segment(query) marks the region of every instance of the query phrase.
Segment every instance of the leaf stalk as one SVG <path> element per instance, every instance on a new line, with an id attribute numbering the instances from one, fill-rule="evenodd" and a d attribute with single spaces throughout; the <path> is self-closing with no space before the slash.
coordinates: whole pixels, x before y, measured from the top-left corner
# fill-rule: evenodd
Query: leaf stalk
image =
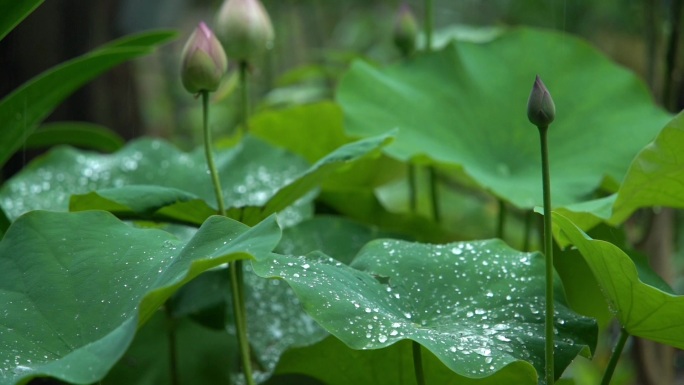
<path id="1" fill-rule="evenodd" d="M 538 126 L 540 137 L 542 160 L 543 197 L 544 211 L 544 252 L 546 260 L 545 273 L 546 278 L 545 283 L 545 376 L 547 385 L 552 385 L 555 379 L 554 374 L 554 299 L 553 280 L 554 276 L 553 257 L 553 249 L 551 205 L 550 177 L 547 136 L 548 126 Z"/>
<path id="2" fill-rule="evenodd" d="M 621 328 L 619 338 L 613 351 L 608 365 L 605 372 L 602 380 L 600 385 L 609 385 L 618 362 L 627 340 L 630 335 L 624 328 Z"/>

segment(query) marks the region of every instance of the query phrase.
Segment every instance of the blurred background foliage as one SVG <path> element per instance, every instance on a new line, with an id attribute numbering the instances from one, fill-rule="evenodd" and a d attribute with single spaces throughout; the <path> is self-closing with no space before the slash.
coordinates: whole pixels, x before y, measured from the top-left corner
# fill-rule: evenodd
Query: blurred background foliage
<path id="1" fill-rule="evenodd" d="M 181 49 L 186 38 L 201 19 L 212 25 L 222 0 L 49 0 L 0 43 L 0 98 L 42 71 L 120 36 L 154 28 L 172 28 L 180 31 L 180 39 L 151 56 L 116 68 L 80 90 L 58 108 L 48 121 L 74 120 L 95 123 L 111 128 L 127 139 L 147 135 L 166 138 L 186 150 L 201 143 L 199 104 L 182 87 L 178 73 Z M 681 53 L 668 58 L 668 52 L 680 52 L 678 38 L 682 2 L 678 0 L 435 0 L 436 44 L 452 36 L 471 39 L 485 38 L 495 28 L 518 25 L 527 25 L 564 31 L 584 38 L 618 63 L 637 73 L 649 87 L 655 100 L 678 112 L 683 102 Z M 256 112 L 333 99 L 336 83 L 352 61 L 360 58 L 379 65 L 400 61 L 400 55 L 393 45 L 391 33 L 399 0 L 262 0 L 274 23 L 276 34 L 275 49 L 253 67 L 254 86 L 251 94 Z M 673 369 L 657 364 L 662 360 L 657 348 L 635 342 L 632 350 L 635 360 L 624 362 L 612 384 L 658 384 L 658 372 Z M 217 138 L 231 134 L 238 122 L 235 65 L 216 94 L 212 126 Z M 568 373 L 578 384 L 597 383 L 608 358 L 610 342 L 609 336 L 593 362 L 579 360 Z M 3 171 L 5 179 L 22 168 L 35 153 L 25 150 L 14 156 Z M 684 251 L 675 246 L 676 257 L 659 272 L 674 279 L 673 271 L 684 271 Z M 677 246 L 684 238 L 683 226 L 671 226 L 680 213 L 669 213 L 671 237 Z M 421 19 L 423 1 L 411 0 L 408 4 Z M 684 358 L 679 353 L 677 364 L 680 384 Z M 674 282 L 674 286 L 681 292 L 682 282 Z"/>
<path id="2" fill-rule="evenodd" d="M 332 98 L 336 82 L 352 60 L 360 57 L 380 65 L 399 60 L 399 54 L 393 46 L 391 36 L 394 13 L 400 2 L 396 0 L 263 0 L 275 24 L 277 38 L 274 51 L 253 68 L 257 84 L 251 94 L 260 109 L 278 107 Z M 436 0 L 435 8 L 436 43 L 454 34 L 474 38 L 487 31 L 479 28 L 518 25 L 530 25 L 564 31 L 584 37 L 619 63 L 637 72 L 658 95 L 665 37 L 671 25 L 667 16 L 669 2 L 634 0 L 607 0 L 598 2 L 587 0 L 470 0 L 462 1 Z M 0 95 L 4 95 L 29 78 L 43 70 L 119 36 L 153 28 L 174 28 L 180 30 L 183 37 L 188 36 L 199 20 L 206 20 L 211 27 L 221 2 L 217 0 L 103 0 L 96 2 L 84 0 L 52 0 L 43 5 L 0 44 Z M 153 56 L 110 72 L 75 95 L 52 116 L 54 120 L 83 120 L 108 126 L 127 138 L 148 134 L 175 140 L 182 147 L 189 148 L 198 143 L 198 105 L 182 89 L 178 76 L 179 56 L 184 37 Z M 214 116 L 217 135 L 230 132 L 236 122 L 235 103 L 226 102 L 216 106 Z M 236 76 L 232 71 L 217 99 L 231 98 L 236 85 Z M 420 19 L 422 10 L 422 0 L 407 1 Z"/>

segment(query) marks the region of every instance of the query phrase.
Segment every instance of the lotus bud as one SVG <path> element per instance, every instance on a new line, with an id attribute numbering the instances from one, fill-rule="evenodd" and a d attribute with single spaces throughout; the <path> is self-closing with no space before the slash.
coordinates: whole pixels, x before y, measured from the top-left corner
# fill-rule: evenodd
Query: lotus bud
<path id="1" fill-rule="evenodd" d="M 272 24 L 268 14 L 259 0 L 226 0 L 219 11 L 217 22 L 217 35 L 222 43 L 229 57 L 241 61 L 250 61 L 260 54 L 272 47 L 274 38 L 274 33 Z"/>
<path id="2" fill-rule="evenodd" d="M 527 111 L 528 119 L 535 125 L 540 128 L 547 128 L 554 119 L 555 117 L 555 106 L 551 96 L 548 90 L 538 75 L 537 75 L 530 95 L 528 101 Z"/>
<path id="3" fill-rule="evenodd" d="M 224 50 L 220 43 L 213 33 L 203 21 L 199 25 L 190 37 L 185 46 L 182 54 L 181 77 L 184 86 L 190 93 L 198 93 L 202 91 L 215 91 L 219 86 L 221 80 L 227 69 L 227 58 Z"/>
<path id="4" fill-rule="evenodd" d="M 410 56 L 416 50 L 416 42 L 418 34 L 418 26 L 415 17 L 408 4 L 404 3 L 400 8 L 396 16 L 394 27 L 393 37 L 394 43 L 404 57 Z"/>

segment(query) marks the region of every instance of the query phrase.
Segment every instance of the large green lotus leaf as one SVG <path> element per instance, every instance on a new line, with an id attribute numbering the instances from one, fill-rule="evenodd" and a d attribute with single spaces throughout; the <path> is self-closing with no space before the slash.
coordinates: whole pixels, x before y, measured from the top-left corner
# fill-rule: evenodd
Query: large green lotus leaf
<path id="1" fill-rule="evenodd" d="M 43 0 L 28 0 L 24 1 L 2 0 L 0 3 L 0 8 L 3 11 L 0 15 L 0 41 L 21 22 L 26 17 L 45 1 Z"/>
<path id="2" fill-rule="evenodd" d="M 314 254 L 307 257 L 293 257 L 274 254 L 271 258 L 256 260 L 253 264 L 257 274 L 267 277 L 280 277 L 288 282 L 300 299 L 306 311 L 329 332 L 354 349 L 379 349 L 406 339 L 417 341 L 433 353 L 450 369 L 462 376 L 474 379 L 488 377 L 506 368 L 543 372 L 544 350 L 544 264 L 541 255 L 515 251 L 498 240 L 432 245 L 393 240 L 377 240 L 366 245 L 357 256 L 350 267 L 322 254 Z M 556 287 L 558 301 L 556 305 L 556 365 L 558 376 L 579 353 L 587 355 L 596 343 L 597 328 L 594 321 L 571 312 L 562 302 L 562 289 L 559 283 Z"/>
<path id="3" fill-rule="evenodd" d="M 664 127 L 655 140 L 641 151 L 631 164 L 624 181 L 619 190 L 613 209 L 612 223 L 621 223 L 637 209 L 642 207 L 661 206 L 684 208 L 684 159 L 681 155 L 681 150 L 684 145 L 684 113 L 680 113 Z"/>
<path id="4" fill-rule="evenodd" d="M 284 209 L 300 197 L 317 186 L 325 179 L 346 168 L 350 168 L 352 163 L 360 159 L 379 154 L 381 148 L 390 143 L 394 137 L 385 134 L 380 135 L 343 145 L 319 160 L 305 172 L 297 176 L 295 180 L 281 188 L 261 207 L 245 207 L 240 220 L 248 224 L 256 223 L 266 216 Z"/>
<path id="5" fill-rule="evenodd" d="M 123 356 L 100 383 L 106 385 L 148 385 L 171 384 L 169 340 L 171 335 L 175 337 L 176 365 L 176 373 L 180 384 L 216 385 L 230 385 L 230 370 L 237 371 L 238 349 L 235 338 L 222 331 L 207 329 L 187 319 L 172 319 L 165 317 L 163 312 L 157 312 L 136 334 L 133 341 Z"/>
<path id="6" fill-rule="evenodd" d="M 3 276 L 0 286 L 0 301 L 4 310 L 0 314 L 0 384 L 23 384 L 35 377 L 49 376 L 73 383 L 86 384 L 100 380 L 126 350 L 138 325 L 149 319 L 158 307 L 177 289 L 204 271 L 227 262 L 269 252 L 279 241 L 280 231 L 273 217 L 252 228 L 227 218 L 215 216 L 209 219 L 188 242 L 183 242 L 162 230 L 133 228 L 106 212 L 96 211 L 73 213 L 34 211 L 16 219 L 0 243 L 0 270 Z"/>
<path id="7" fill-rule="evenodd" d="M 250 133 L 277 146 L 283 147 L 307 159 L 310 163 L 314 163 L 337 148 L 352 141 L 344 132 L 343 125 L 343 115 L 339 106 L 331 102 L 323 102 L 277 110 L 268 110 L 257 114 L 250 120 Z"/>
<path id="8" fill-rule="evenodd" d="M 310 345 L 319 341 L 329 334 L 315 322 L 303 309 L 298 298 L 290 287 L 280 280 L 266 279 L 253 273 L 251 266 L 245 266 L 245 293 L 250 341 L 259 364 L 256 374 L 263 380 L 272 374 L 282 354 L 290 348 Z M 227 324 L 229 332 L 233 333 L 235 329 L 231 327 L 233 318 L 231 305 L 229 319 L 231 323 Z"/>
<path id="9" fill-rule="evenodd" d="M 329 335 L 312 320 L 303 310 L 291 288 L 280 280 L 266 279 L 253 273 L 250 266 L 245 266 L 245 297 L 249 334 L 256 377 L 263 379 L 271 375 L 281 355 L 289 348 L 309 345 L 317 342 Z M 213 329 L 225 330 L 236 340 L 229 275 L 225 269 L 205 273 L 179 291 L 172 301 L 173 317 L 189 316 L 201 324 Z M 232 376 L 239 376 L 240 372 L 232 367 Z"/>
<path id="10" fill-rule="evenodd" d="M 10 218 L 15 218 L 26 211 L 38 209 L 67 210 L 70 196 L 74 194 L 86 194 L 93 191 L 135 185 L 153 185 L 158 187 L 147 187 L 147 192 L 155 195 L 139 201 L 140 188 L 136 187 L 115 193 L 110 190 L 96 197 L 89 195 L 73 204 L 79 209 L 109 208 L 116 204 L 124 206 L 132 211 L 143 210 L 144 214 L 155 213 L 173 202 L 168 199 L 170 195 L 177 194 L 179 190 L 193 195 L 177 199 L 179 203 L 190 201 L 192 206 L 175 211 L 179 213 L 195 211 L 206 215 L 206 204 L 190 198 L 195 196 L 216 208 L 216 201 L 211 180 L 208 174 L 203 150 L 199 149 L 187 154 L 164 141 L 148 139 L 140 139 L 129 144 L 121 150 L 111 155 L 80 151 L 65 147 L 57 148 L 32 162 L 0 188 L 0 203 Z M 309 169 L 306 161 L 284 150 L 276 148 L 252 137 L 247 137 L 243 142 L 231 149 L 217 151 L 216 162 L 220 175 L 225 200 L 228 207 L 260 206 L 265 204 L 287 185 Z M 289 209 L 281 220 L 297 222 L 307 215 L 309 203 L 313 197 L 309 197 L 298 204 L 299 208 Z M 103 207 L 92 203 L 109 203 Z M 150 204 L 145 210 L 142 204 Z"/>
<path id="11" fill-rule="evenodd" d="M 554 222 L 561 228 L 569 240 L 577 247 L 592 271 L 610 308 L 622 325 L 630 334 L 673 346 L 681 349 L 684 348 L 684 297 L 675 295 L 659 289 L 654 284 L 666 290 L 655 280 L 651 286 L 643 281 L 650 281 L 647 275 L 640 275 L 632 259 L 619 248 L 611 243 L 592 239 L 566 218 L 557 213 L 553 213 Z"/>
<path id="12" fill-rule="evenodd" d="M 141 33 L 125 37 L 115 41 L 84 55 L 61 64 L 45 72 L 21 86 L 0 101 L 0 121 L 2 125 L 0 132 L 0 143 L 4 143 L 0 149 L 0 165 L 5 163 L 14 152 L 21 148 L 26 137 L 33 132 L 38 124 L 52 112 L 57 105 L 85 83 L 118 64 L 149 53 L 157 46 L 169 40 L 175 36 L 175 32 L 163 31 Z"/>
<path id="13" fill-rule="evenodd" d="M 441 243 L 453 240 L 453 236 L 438 224 L 422 215 L 413 213 L 394 213 L 386 209 L 378 199 L 372 190 L 359 188 L 348 190 L 324 191 L 319 198 L 326 204 L 338 212 L 355 220 L 370 225 L 377 226 L 380 230 L 404 236 L 411 239 L 429 242 Z"/>
<path id="14" fill-rule="evenodd" d="M 617 194 L 611 194 L 611 195 L 561 207 L 555 209 L 555 211 L 569 219 L 584 231 L 588 231 L 603 222 L 609 222 L 613 212 L 613 206 L 616 200 Z M 563 232 L 555 225 L 552 230 L 553 236 L 561 247 L 565 247 L 571 243 L 565 236 Z M 534 210 L 543 216 L 543 207 L 536 207 Z"/>
<path id="15" fill-rule="evenodd" d="M 401 160 L 426 157 L 437 163 L 460 167 L 483 188 L 521 208 L 532 208 L 542 204 L 540 155 L 538 131 L 526 118 L 526 104 L 536 73 L 542 77 L 554 98 L 557 114 L 548 134 L 554 205 L 561 206 L 584 201 L 607 178 L 618 182 L 622 180 L 629 163 L 641 148 L 651 141 L 670 116 L 654 104 L 646 88 L 637 77 L 611 62 L 589 45 L 569 35 L 525 28 L 515 28 L 486 43 L 456 42 L 437 52 L 415 56 L 412 60 L 386 68 L 376 68 L 364 62 L 356 62 L 340 83 L 337 98 L 344 111 L 347 131 L 352 135 L 373 135 L 397 128 L 399 132 L 394 143 L 385 150 L 388 154 Z"/>
<path id="16" fill-rule="evenodd" d="M 209 206 L 204 200 L 193 194 L 174 188 L 149 185 L 133 185 L 117 188 L 108 188 L 70 197 L 69 211 L 80 211 L 96 209 L 108 211 L 123 219 L 145 219 L 185 224 L 199 226 L 210 216 L 216 214 L 216 209 Z"/>
<path id="17" fill-rule="evenodd" d="M 339 147 L 355 140 L 345 134 L 343 126 L 343 115 L 339 105 L 329 102 L 322 102 L 279 110 L 263 112 L 254 116 L 250 123 L 250 133 L 273 144 L 284 148 L 307 159 L 311 163 L 316 162 Z M 336 190 L 349 188 L 353 186 L 361 186 L 368 188 L 379 186 L 400 176 L 404 165 L 384 155 L 382 156 L 362 159 L 356 162 L 347 170 L 324 182 L 323 188 Z"/>
<path id="18" fill-rule="evenodd" d="M 370 226 L 353 221 L 343 217 L 335 216 L 320 215 L 302 222 L 290 228 L 284 230 L 281 241 L 275 250 L 277 253 L 289 255 L 305 255 L 315 251 L 320 251 L 328 255 L 335 255 L 337 261 L 349 264 L 365 244 L 374 239 L 390 237 L 394 235 Z"/>
<path id="19" fill-rule="evenodd" d="M 416 385 L 411 342 L 401 341 L 382 349 L 368 350 L 353 350 L 334 337 L 329 337 L 317 344 L 307 347 L 290 350 L 283 355 L 276 370 L 277 374 L 300 373 L 317 379 L 328 385 L 345 385 L 349 384 L 366 385 Z M 522 362 L 516 362 L 488 377 L 476 379 L 460 376 L 450 370 L 431 353 L 423 348 L 422 356 L 425 378 L 427 384 L 454 385 L 466 385 L 532 384 L 537 382 L 537 375 L 533 368 Z"/>

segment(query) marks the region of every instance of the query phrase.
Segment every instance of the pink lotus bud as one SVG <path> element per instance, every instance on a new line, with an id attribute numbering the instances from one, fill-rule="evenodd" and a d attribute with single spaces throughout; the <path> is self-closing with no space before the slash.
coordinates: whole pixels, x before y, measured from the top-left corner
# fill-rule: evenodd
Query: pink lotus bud
<path id="1" fill-rule="evenodd" d="M 224 49 L 213 33 L 203 21 L 199 25 L 190 37 L 185 46 L 182 55 L 181 76 L 184 87 L 191 93 L 197 93 L 203 91 L 215 91 L 218 87 L 223 76 L 227 69 L 227 58 Z"/>
<path id="2" fill-rule="evenodd" d="M 219 11 L 217 22 L 217 34 L 230 58 L 242 61 L 248 61 L 272 47 L 274 38 L 274 33 L 272 24 L 268 14 L 259 0 L 226 0 Z"/>
<path id="3" fill-rule="evenodd" d="M 393 39 L 396 46 L 399 49 L 403 56 L 409 56 L 416 50 L 416 42 L 418 34 L 418 26 L 415 17 L 408 4 L 403 3 L 396 16 L 394 27 Z"/>
<path id="4" fill-rule="evenodd" d="M 555 105 L 548 90 L 538 75 L 537 75 L 530 95 L 528 101 L 527 112 L 528 118 L 536 127 L 544 128 L 548 127 L 555 117 Z"/>

